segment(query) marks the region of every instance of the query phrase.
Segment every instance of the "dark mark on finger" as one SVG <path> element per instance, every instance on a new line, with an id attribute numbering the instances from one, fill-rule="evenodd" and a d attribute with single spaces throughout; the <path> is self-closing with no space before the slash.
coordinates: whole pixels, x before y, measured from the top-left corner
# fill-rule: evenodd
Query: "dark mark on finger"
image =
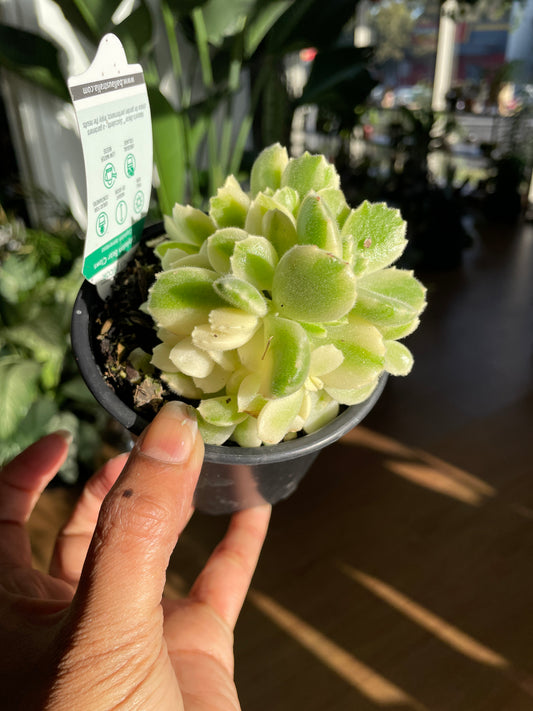
<path id="1" fill-rule="evenodd" d="M 133 489 L 129 488 L 123 491 L 122 496 L 125 498 L 130 498 L 133 494 Z"/>

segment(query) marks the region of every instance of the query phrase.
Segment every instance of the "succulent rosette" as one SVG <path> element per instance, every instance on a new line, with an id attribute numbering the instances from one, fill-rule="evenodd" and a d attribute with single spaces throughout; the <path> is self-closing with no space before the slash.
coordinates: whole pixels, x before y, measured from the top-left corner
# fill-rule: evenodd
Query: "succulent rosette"
<path id="1" fill-rule="evenodd" d="M 426 303 L 424 287 L 411 272 L 391 266 L 404 251 L 406 225 L 398 210 L 365 201 L 353 210 L 347 205 L 336 169 L 320 154 L 289 159 L 286 149 L 277 144 L 264 149 L 252 167 L 249 193 L 231 175 L 210 201 L 208 214 L 189 206 L 175 205 L 172 216 L 165 217 L 166 236 L 154 249 L 162 264 L 144 307 L 153 319 L 161 343 L 153 349 L 152 364 L 161 371 L 161 378 L 177 396 L 198 401 L 199 424 L 206 443 L 221 444 L 229 440 L 246 447 L 274 444 L 318 429 L 338 415 L 340 405 L 358 404 L 370 396 L 383 372 L 405 376 L 412 368 L 413 356 L 400 339 L 414 331 Z"/>

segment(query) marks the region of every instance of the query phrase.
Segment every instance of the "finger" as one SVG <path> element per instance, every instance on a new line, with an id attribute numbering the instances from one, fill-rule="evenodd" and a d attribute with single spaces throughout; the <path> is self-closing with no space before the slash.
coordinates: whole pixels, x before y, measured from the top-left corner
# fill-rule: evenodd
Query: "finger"
<path id="1" fill-rule="evenodd" d="M 210 557 L 191 590 L 190 598 L 208 605 L 233 629 L 242 608 L 266 535 L 270 518 L 271 508 L 268 504 L 239 512 L 233 515 L 227 533 Z"/>
<path id="2" fill-rule="evenodd" d="M 40 495 L 48 483 L 57 473 L 67 456 L 69 445 L 73 437 L 68 431 L 58 431 L 42 438 L 23 451 L 14 459 L 0 470 L 0 565 L 26 566 L 31 564 L 31 557 L 29 539 L 24 527 Z"/>
<path id="3" fill-rule="evenodd" d="M 121 454 L 105 463 L 103 467 L 88 480 L 76 505 L 69 519 L 59 534 L 55 545 L 50 565 L 50 574 L 72 585 L 77 585 L 95 528 L 103 500 L 117 480 L 128 458 L 128 454 Z"/>
<path id="4" fill-rule="evenodd" d="M 113 620 L 120 625 L 137 626 L 153 614 L 161 600 L 169 558 L 179 535 L 188 520 L 192 499 L 201 467 L 204 450 L 193 409 L 174 401 L 165 405 L 138 440 L 117 482 L 104 501 L 79 584 L 75 605 L 83 607 L 91 619 L 106 624 L 113 624 Z M 95 624 L 96 635 L 103 631 Z"/>

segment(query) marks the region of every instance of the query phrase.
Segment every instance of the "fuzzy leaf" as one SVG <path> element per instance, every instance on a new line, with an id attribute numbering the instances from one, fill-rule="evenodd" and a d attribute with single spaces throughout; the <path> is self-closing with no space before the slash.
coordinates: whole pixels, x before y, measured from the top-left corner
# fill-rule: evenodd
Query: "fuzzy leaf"
<path id="1" fill-rule="evenodd" d="M 261 291 L 271 289 L 274 270 L 278 262 L 278 257 L 274 248 L 266 238 L 259 236 L 251 236 L 246 239 L 237 243 L 230 261 L 233 273 L 239 278 L 247 281 Z"/>
<path id="2" fill-rule="evenodd" d="M 216 293 L 213 287 L 213 283 L 218 276 L 214 271 L 194 267 L 185 267 L 159 273 L 149 292 L 147 307 L 149 312 L 157 325 L 179 335 L 188 335 L 195 324 L 207 321 L 208 315 L 212 308 L 220 307 L 224 303 Z"/>
<path id="3" fill-rule="evenodd" d="M 280 257 L 297 243 L 297 234 L 294 220 L 285 212 L 279 209 L 270 209 L 264 215 L 262 225 L 262 233 L 273 245 L 279 257 Z"/>
<path id="4" fill-rule="evenodd" d="M 357 275 L 373 272 L 388 266 L 394 262 L 403 252 L 407 243 L 405 237 L 406 225 L 398 209 L 389 208 L 385 203 L 371 203 L 364 201 L 357 209 L 352 210 L 342 229 L 341 236 L 345 239 L 352 239 L 355 248 L 354 263 L 354 270 Z"/>
<path id="5" fill-rule="evenodd" d="M 350 317 L 347 325 L 328 327 L 328 340 L 343 353 L 344 359 L 341 365 L 330 373 L 320 376 L 326 387 L 349 389 L 358 388 L 375 379 L 380 373 L 384 366 L 385 347 L 382 336 L 376 328 L 360 317 L 354 315 Z"/>
<path id="6" fill-rule="evenodd" d="M 281 315 L 290 318 L 312 323 L 334 321 L 344 316 L 353 307 L 356 296 L 356 282 L 354 274 L 348 265 L 334 256 L 325 252 L 314 245 L 297 245 L 288 251 L 281 259 L 275 271 L 272 289 L 272 298 Z"/>
<path id="7" fill-rule="evenodd" d="M 331 188 L 338 189 L 340 185 L 340 179 L 333 164 L 329 163 L 323 155 L 312 155 L 306 152 L 301 156 L 290 160 L 282 175 L 281 184 L 282 187 L 288 186 L 296 190 L 302 199 L 311 190 L 318 191 L 324 189 Z"/>
<path id="8" fill-rule="evenodd" d="M 278 317 L 272 317 L 265 322 L 265 334 L 266 346 L 265 353 L 262 359 L 262 392 L 268 398 L 275 398 L 284 397 L 301 388 L 308 375 L 310 362 L 310 347 L 309 340 L 305 331 L 301 325 L 294 321 Z"/>
<path id="9" fill-rule="evenodd" d="M 170 359 L 178 369 L 181 372 L 192 377 L 205 378 L 211 373 L 214 367 L 214 362 L 205 351 L 200 350 L 194 345 L 190 336 L 187 336 L 176 344 L 171 350 L 169 354 Z"/>
<path id="10" fill-rule="evenodd" d="M 235 425 L 223 426 L 217 426 L 207 422 L 203 419 L 201 415 L 198 415 L 197 420 L 200 433 L 205 444 L 221 446 L 230 438 L 235 429 Z"/>
<path id="11" fill-rule="evenodd" d="M 244 192 L 234 176 L 230 174 L 227 178 L 224 184 L 210 200 L 209 216 L 219 228 L 230 227 L 244 227 L 246 217 L 250 202 L 248 195 Z"/>
<path id="12" fill-rule="evenodd" d="M 195 385 L 191 377 L 178 372 L 161 372 L 161 379 L 173 393 L 181 397 L 193 400 L 202 398 L 203 392 Z"/>
<path id="13" fill-rule="evenodd" d="M 342 247 L 340 235 L 337 224 L 323 200 L 312 190 L 303 200 L 299 211 L 296 225 L 297 233 L 297 240 L 299 244 L 313 244 L 337 257 L 342 257 Z"/>
<path id="14" fill-rule="evenodd" d="M 391 374 L 397 376 L 405 376 L 411 371 L 414 361 L 412 354 L 406 346 L 396 341 L 385 341 L 386 350 L 385 355 L 385 369 Z"/>
<path id="15" fill-rule="evenodd" d="M 372 393 L 377 385 L 378 382 L 377 377 L 365 384 L 349 389 L 337 388 L 330 386 L 325 386 L 324 391 L 336 401 L 341 404 L 349 406 L 364 402 Z"/>
<path id="16" fill-rule="evenodd" d="M 278 143 L 276 143 L 264 149 L 255 160 L 251 170 L 250 179 L 251 193 L 254 197 L 260 192 L 268 188 L 275 190 L 280 187 L 282 173 L 287 165 L 289 160 L 287 150 Z"/>
<path id="17" fill-rule="evenodd" d="M 164 216 L 164 224 L 166 232 L 171 240 L 192 244 L 198 247 L 214 232 L 216 228 L 211 217 L 200 210 L 189 205 L 187 206 L 176 204 L 173 208 L 171 217 L 167 215 Z"/>
<path id="18" fill-rule="evenodd" d="M 277 209 L 286 214 L 288 219 L 292 221 L 293 216 L 283 205 L 279 203 L 271 196 L 261 192 L 255 198 L 250 205 L 244 227 L 247 232 L 252 235 L 264 235 L 264 217 L 268 211 Z"/>
<path id="19" fill-rule="evenodd" d="M 353 311 L 372 323 L 379 328 L 401 326 L 411 322 L 420 315 L 426 304 L 426 290 L 414 276 L 412 271 L 402 270 L 393 267 L 366 275 L 358 280 L 358 298 Z"/>
<path id="20" fill-rule="evenodd" d="M 318 347 L 313 350 L 311 354 L 309 373 L 312 376 L 321 376 L 339 367 L 344 359 L 342 352 L 337 347 L 330 343 Z"/>
<path id="21" fill-rule="evenodd" d="M 288 396 L 268 401 L 266 405 L 262 408 L 257 420 L 258 424 L 258 437 L 266 444 L 275 444 L 280 442 L 289 431 L 292 424 L 300 411 L 304 395 L 303 387 Z"/>
<path id="22" fill-rule="evenodd" d="M 247 282 L 232 275 L 228 275 L 220 278 L 214 282 L 214 289 L 219 296 L 230 305 L 254 315 L 261 317 L 265 315 L 267 311 L 267 304 L 265 299 L 261 293 L 253 286 Z"/>
<path id="23" fill-rule="evenodd" d="M 230 260 L 233 254 L 236 243 L 248 238 L 248 233 L 242 229 L 238 228 L 225 228 L 219 230 L 207 239 L 207 254 L 212 267 L 220 274 L 228 274 L 231 270 L 231 264 Z"/>
<path id="24" fill-rule="evenodd" d="M 245 420 L 237 425 L 233 431 L 232 438 L 240 447 L 256 447 L 261 446 L 262 442 L 258 434 L 257 418 L 248 415 Z"/>
<path id="25" fill-rule="evenodd" d="M 221 396 L 202 400 L 197 409 L 204 420 L 208 423 L 217 426 L 225 427 L 234 426 L 247 418 L 246 413 L 240 413 L 237 408 L 237 398 L 234 396 Z"/>

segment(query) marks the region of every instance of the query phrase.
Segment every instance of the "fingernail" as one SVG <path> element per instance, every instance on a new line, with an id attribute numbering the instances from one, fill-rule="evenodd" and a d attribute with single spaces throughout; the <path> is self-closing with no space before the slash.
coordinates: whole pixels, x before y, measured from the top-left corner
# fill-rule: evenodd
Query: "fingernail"
<path id="1" fill-rule="evenodd" d="M 140 450 L 146 455 L 163 462 L 172 463 L 181 463 L 186 461 L 190 456 L 198 430 L 197 420 L 193 408 L 179 401 L 170 401 L 164 405 L 146 431 L 140 442 Z"/>
<path id="2" fill-rule="evenodd" d="M 68 447 L 72 444 L 73 438 L 73 434 L 68 430 L 64 429 L 55 430 L 52 434 L 58 435 L 64 439 Z"/>

